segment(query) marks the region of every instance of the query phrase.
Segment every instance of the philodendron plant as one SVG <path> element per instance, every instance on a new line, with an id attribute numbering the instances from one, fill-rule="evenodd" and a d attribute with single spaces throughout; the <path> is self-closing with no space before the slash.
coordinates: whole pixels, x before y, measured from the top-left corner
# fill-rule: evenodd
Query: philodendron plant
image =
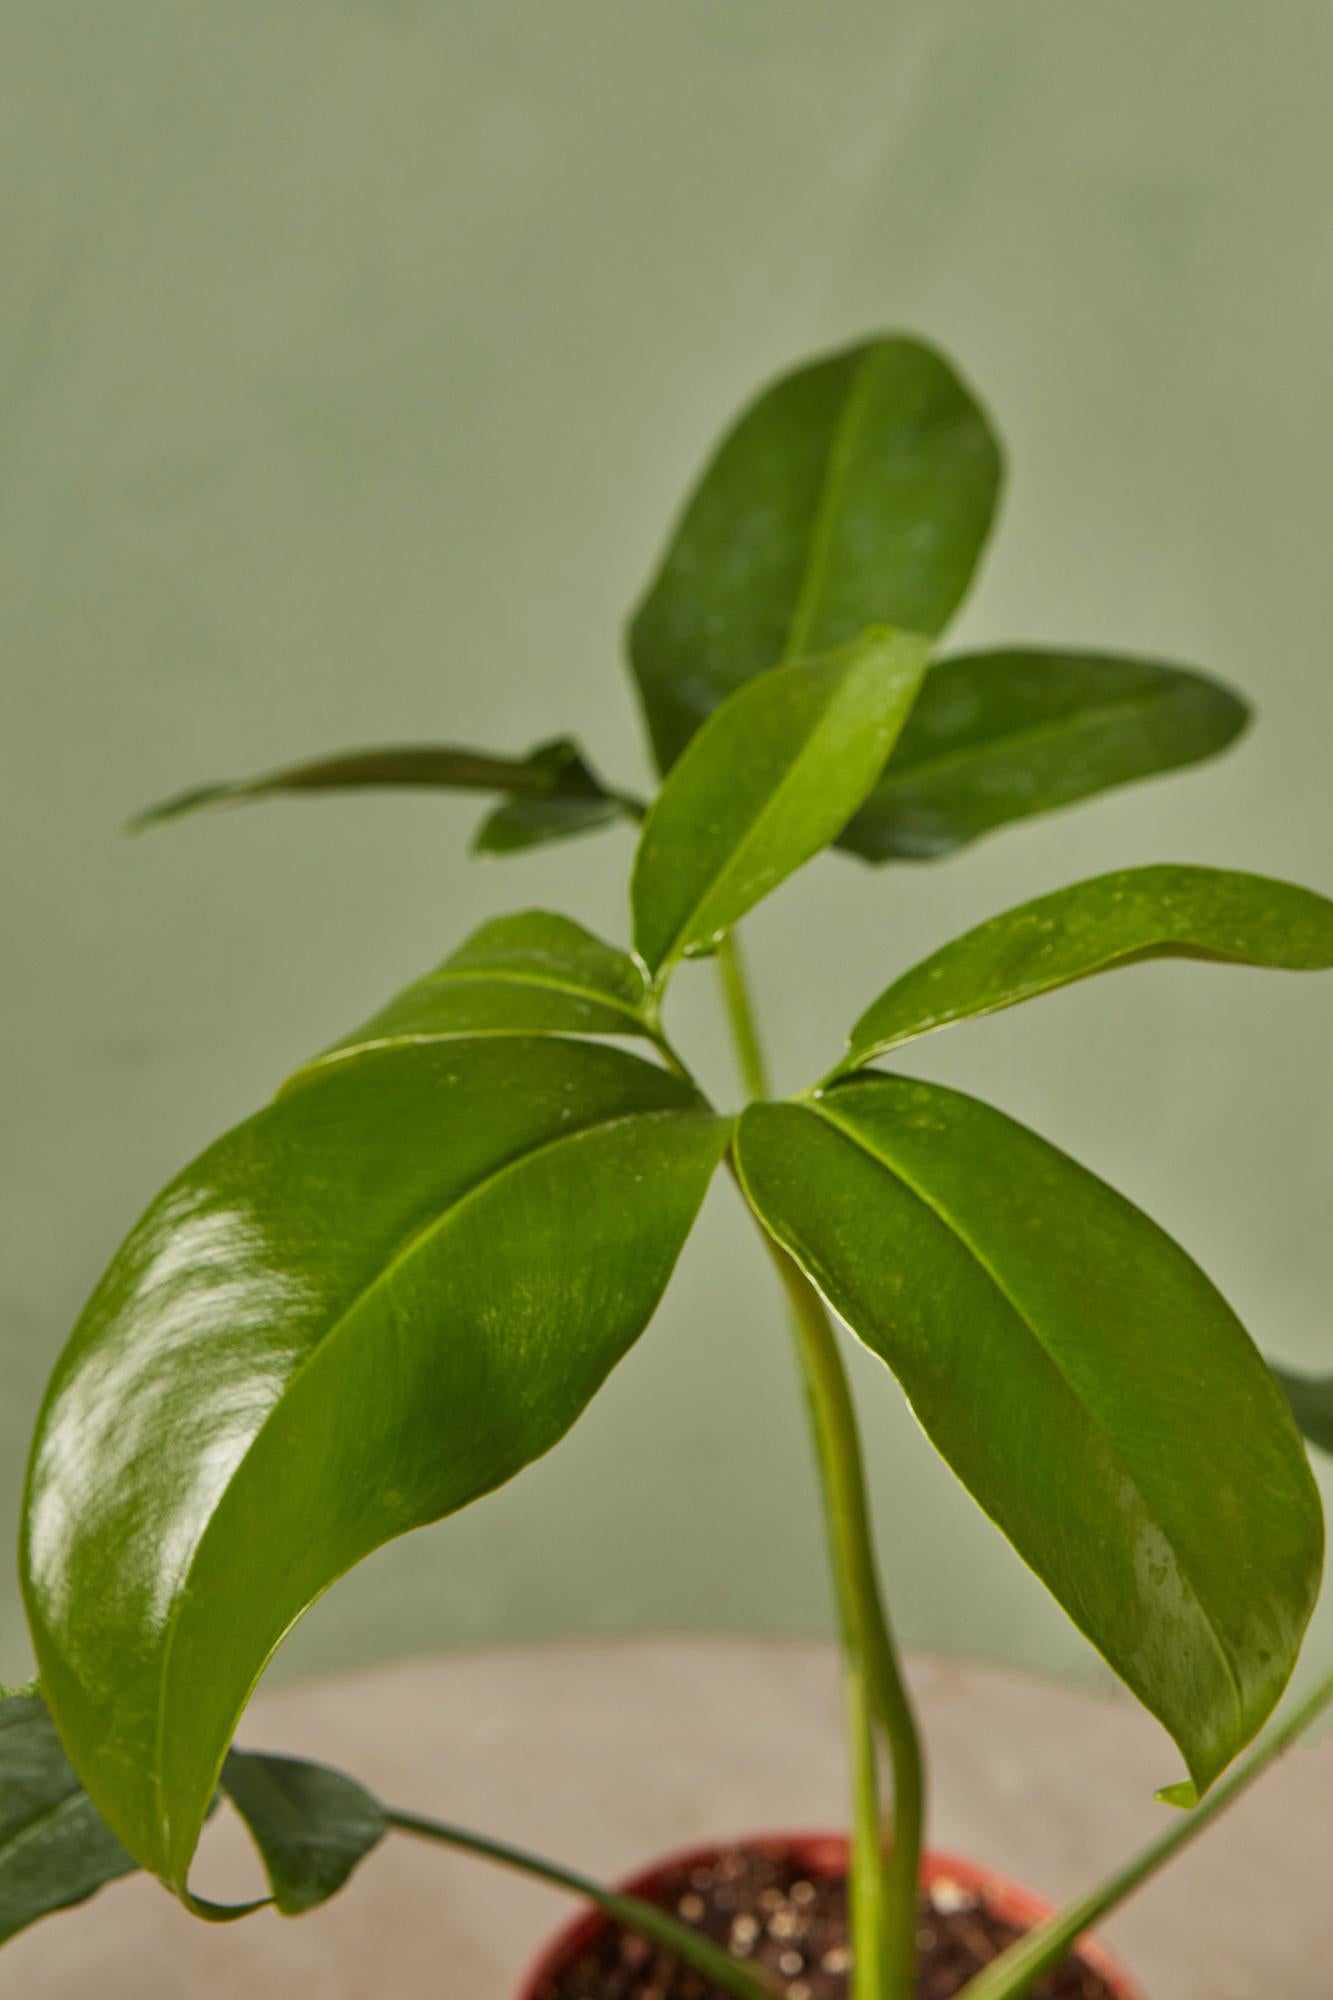
<path id="1" fill-rule="evenodd" d="M 668 1916 L 482 1836 L 386 1807 L 334 1771 L 233 1749 L 236 1724 L 278 1642 L 319 1594 L 372 1549 L 488 1494 L 558 1442 L 652 1319 L 712 1178 L 725 1167 L 774 1261 L 804 1374 L 846 1657 L 854 1829 L 851 1897 L 856 2000 L 909 2000 L 926 1784 L 917 1731 L 877 1576 L 858 1433 L 834 1315 L 894 1372 L 928 1438 L 1107 1663 L 1173 1737 L 1186 1773 L 1166 1794 L 1181 1808 L 1154 1849 L 997 1959 L 966 1988 L 973 2000 L 1011 2000 L 1220 1809 L 1333 1694 L 1331 1681 L 1219 1784 L 1287 1687 L 1318 1590 L 1322 1513 L 1291 1402 L 1317 1442 L 1330 1442 L 1328 1385 L 1279 1382 L 1224 1299 L 1183 1249 L 1125 1198 L 1043 1138 L 974 1097 L 879 1066 L 901 1045 L 1093 975 L 1164 956 L 1299 970 L 1333 966 L 1333 902 L 1253 874 L 1180 864 L 1115 870 L 1003 912 L 889 978 L 809 1089 L 773 1102 L 734 932 L 750 908 L 831 845 L 873 864 L 933 861 L 1011 823 L 1216 754 L 1243 729 L 1245 704 L 1203 674 L 1153 660 L 1021 646 L 955 655 L 934 650 L 971 579 L 996 508 L 1002 461 L 985 414 L 943 358 L 914 339 L 876 338 L 788 374 L 746 410 L 705 470 L 629 629 L 629 656 L 662 781 L 650 805 L 605 782 L 568 740 L 514 759 L 450 747 L 374 750 L 191 794 L 146 817 L 159 820 L 221 800 L 370 785 L 467 787 L 494 795 L 477 847 L 507 853 L 614 823 L 637 825 L 628 947 L 547 911 L 500 916 L 287 1081 L 275 1098 L 175 1177 L 124 1241 L 57 1363 L 33 1441 L 20 1560 L 40 1682 L 0 1705 L 0 1938 L 137 1865 L 204 1917 L 228 1916 L 191 1892 L 191 1863 L 208 1813 L 224 1797 L 253 1829 L 280 1910 L 305 1910 L 332 1893 L 388 1827 L 461 1845 L 546 1875 L 668 1942 L 727 1993 L 758 1995 L 765 1978 Z M 710 1103 L 666 1024 L 673 982 L 700 958 L 719 972 L 749 1102 L 738 1112 Z"/>

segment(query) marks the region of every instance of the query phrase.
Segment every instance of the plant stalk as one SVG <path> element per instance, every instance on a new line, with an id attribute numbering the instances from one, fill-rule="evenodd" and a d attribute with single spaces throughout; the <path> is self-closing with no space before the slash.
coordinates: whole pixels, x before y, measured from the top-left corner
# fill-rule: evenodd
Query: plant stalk
<path id="1" fill-rule="evenodd" d="M 924 1816 L 924 1774 L 919 1735 L 880 1592 L 861 1449 L 852 1397 L 834 1328 L 816 1291 L 786 1252 L 760 1229 L 787 1295 L 806 1390 L 824 1505 L 846 1663 L 845 1676 L 852 1760 L 854 1822 L 852 1892 L 853 1992 L 856 2000 L 914 2000 L 916 1989 L 916 1911 Z M 745 1089 L 757 1098 L 766 1097 L 770 1087 L 748 988 L 734 937 L 728 935 L 719 950 L 720 973 Z M 892 1841 L 886 1840 L 881 1821 L 877 1759 L 877 1724 L 887 1740 L 895 1784 Z"/>
<path id="2" fill-rule="evenodd" d="M 454 1848 L 507 1866 L 588 1901 L 616 1922 L 673 1952 L 710 1982 L 740 2000 L 779 2000 L 783 1990 L 777 1981 L 758 1968 L 749 1967 L 695 1929 L 648 1902 L 608 1890 L 577 1873 L 525 1851 L 454 1825 L 413 1814 L 385 1809 L 387 1825 L 401 1833 Z"/>
<path id="3" fill-rule="evenodd" d="M 1246 1758 L 1230 1777 L 1218 1784 L 1193 1810 L 1178 1815 L 1176 1824 L 1111 1878 L 1026 1935 L 999 1956 L 964 1988 L 959 2000 L 1021 2000 L 1043 1974 L 1052 1969 L 1071 1951 L 1079 1938 L 1138 1889 L 1236 1801 L 1333 1701 L 1332 1673 Z"/>

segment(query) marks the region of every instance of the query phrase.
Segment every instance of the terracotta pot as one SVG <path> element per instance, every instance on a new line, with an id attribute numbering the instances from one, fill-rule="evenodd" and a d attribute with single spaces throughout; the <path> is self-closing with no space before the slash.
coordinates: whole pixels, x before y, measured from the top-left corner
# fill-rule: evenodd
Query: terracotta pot
<path id="1" fill-rule="evenodd" d="M 667 1856 L 618 1885 L 620 1892 L 653 1900 L 664 1879 L 714 1862 L 723 1852 L 735 1849 L 794 1860 L 804 1875 L 815 1877 L 846 1874 L 849 1863 L 849 1842 L 841 1835 L 793 1834 L 760 1836 L 722 1845 L 711 1843 Z M 948 1882 L 984 1902 L 997 1917 L 1023 1929 L 1030 1929 L 1053 1914 L 1053 1905 L 996 1871 L 942 1852 L 930 1851 L 923 1858 L 921 1880 L 927 1888 Z M 544 1950 L 519 1987 L 514 2000 L 534 2000 L 542 1983 L 569 1967 L 609 1921 L 595 1910 L 567 1925 Z M 1118 2000 L 1143 2000 L 1142 1992 L 1104 1946 L 1093 1938 L 1080 1941 L 1079 1955 L 1106 1979 Z"/>

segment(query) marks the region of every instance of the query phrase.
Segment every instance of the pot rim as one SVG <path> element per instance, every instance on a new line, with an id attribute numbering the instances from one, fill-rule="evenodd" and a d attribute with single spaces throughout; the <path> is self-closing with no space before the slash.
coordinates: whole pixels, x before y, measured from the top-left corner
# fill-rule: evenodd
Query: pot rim
<path id="1" fill-rule="evenodd" d="M 669 1852 L 615 1884 L 616 1893 L 650 1897 L 664 1876 L 704 1865 L 729 1851 L 798 1857 L 803 1869 L 819 1877 L 846 1872 L 850 1858 L 850 1842 L 844 1834 L 821 1831 L 799 1831 L 788 1833 L 765 1832 L 727 1841 L 701 1841 Z M 1001 1871 L 934 1847 L 923 1852 L 921 1871 L 923 1888 L 949 1882 L 982 1900 L 1000 1918 L 1028 1930 L 1053 1914 L 1056 1906 Z M 547 1943 L 517 1988 L 516 2000 L 534 2000 L 542 1983 L 564 1968 L 611 1920 L 594 1908 L 567 1922 Z M 1086 1935 L 1077 1941 L 1078 1955 L 1112 1985 L 1117 2000 L 1145 2000 L 1130 1974 L 1098 1938 Z"/>

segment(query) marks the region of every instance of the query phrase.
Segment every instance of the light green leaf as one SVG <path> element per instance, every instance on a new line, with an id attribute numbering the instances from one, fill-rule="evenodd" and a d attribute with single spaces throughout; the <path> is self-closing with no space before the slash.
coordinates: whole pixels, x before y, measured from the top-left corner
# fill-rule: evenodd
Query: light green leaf
<path id="1" fill-rule="evenodd" d="M 262 1858 L 276 1907 L 283 1915 L 296 1916 L 317 1907 L 342 1889 L 355 1869 L 389 1829 L 381 1806 L 361 1785 L 341 1772 L 308 1761 L 232 1750 L 223 1767 L 222 1785 L 250 1830 Z"/>
<path id="2" fill-rule="evenodd" d="M 881 336 L 802 367 L 773 384 L 748 408 L 720 445 L 686 507 L 659 571 L 631 624 L 630 658 L 661 770 L 671 766 L 707 715 L 745 681 L 783 661 L 833 650 L 881 623 L 933 636 L 942 630 L 964 596 L 992 522 L 1002 474 L 998 444 L 971 393 L 937 351 L 909 338 Z"/>
<path id="3" fill-rule="evenodd" d="M 1298 1426 L 1307 1439 L 1324 1452 L 1333 1455 L 1333 1376 L 1314 1377 L 1293 1372 L 1275 1364 L 1269 1364 L 1289 1402 Z"/>
<path id="4" fill-rule="evenodd" d="M 199 1828 L 239 1714 L 274 1647 L 310 1603 L 353 1563 L 401 1532 L 447 1515 L 507 1480 L 561 1438 L 652 1316 L 729 1132 L 675 1076 L 612 1046 L 539 1037 L 492 1037 L 390 1048 L 313 1072 L 273 1105 L 223 1137 L 161 1194 L 111 1264 L 57 1366 L 37 1427 L 26 1499 L 22 1569 L 30 1623 L 45 1693 L 75 1767 L 98 1808 L 131 1853 L 182 1894 Z"/>
<path id="5" fill-rule="evenodd" d="M 889 1076 L 853 1080 L 803 1103 L 754 1106 L 741 1117 L 736 1154 L 754 1209 L 856 1333 L 897 1375 L 923 1428 L 960 1479 L 1123 1680 L 1172 1733 L 1201 1792 L 1261 1726 L 1288 1680 L 1318 1589 L 1323 1542 L 1319 1500 L 1291 1414 L 1261 1357 L 1220 1295 L 1182 1249 L 1131 1204 L 1062 1153 L 999 1112 L 953 1091 Z"/>
<path id="6" fill-rule="evenodd" d="M 595 805 L 610 819 L 628 811 L 629 804 L 603 786 L 571 739 L 561 738 L 542 744 L 522 758 L 508 758 L 457 746 L 416 745 L 354 751 L 290 766 L 249 779 L 194 788 L 140 814 L 131 824 L 131 831 L 141 831 L 204 809 L 285 794 L 407 787 L 502 793 L 531 803 L 561 801 L 586 816 L 565 830 L 578 831 Z M 553 828 L 543 837 L 559 838 Z"/>
<path id="7" fill-rule="evenodd" d="M 838 844 L 868 861 L 936 859 L 1007 823 L 1075 803 L 1105 790 L 1214 756 L 1234 740 L 1248 720 L 1248 708 L 1232 691 L 1197 673 L 1145 660 L 1096 654 L 1026 648 L 944 659 L 933 667 L 881 781 Z"/>
<path id="8" fill-rule="evenodd" d="M 568 917 L 541 911 L 528 911 L 486 922 L 435 971 L 408 987 L 357 1030 L 334 1045 L 303 1070 L 391 1045 L 479 1034 L 541 1032 L 586 1035 L 648 1036 L 652 1031 L 644 1013 L 646 987 L 642 968 L 627 954 L 609 946 Z"/>
<path id="9" fill-rule="evenodd" d="M 632 889 L 636 949 L 654 975 L 680 957 L 707 949 L 757 901 L 831 841 L 872 785 L 914 699 L 925 664 L 928 642 L 914 635 L 876 630 L 836 652 L 783 667 L 737 690 L 709 720 L 667 778 L 645 824 L 634 866 Z"/>
<path id="10" fill-rule="evenodd" d="M 1260 876 L 1194 866 L 1160 865 L 1119 871 L 1072 885 L 1013 909 L 970 930 L 895 980 L 857 1022 L 851 1033 L 844 1068 L 858 1067 L 898 1045 L 960 1020 L 987 1014 L 1114 967 L 1168 956 L 1302 971 L 1333 967 L 1333 902 L 1310 890 Z"/>

